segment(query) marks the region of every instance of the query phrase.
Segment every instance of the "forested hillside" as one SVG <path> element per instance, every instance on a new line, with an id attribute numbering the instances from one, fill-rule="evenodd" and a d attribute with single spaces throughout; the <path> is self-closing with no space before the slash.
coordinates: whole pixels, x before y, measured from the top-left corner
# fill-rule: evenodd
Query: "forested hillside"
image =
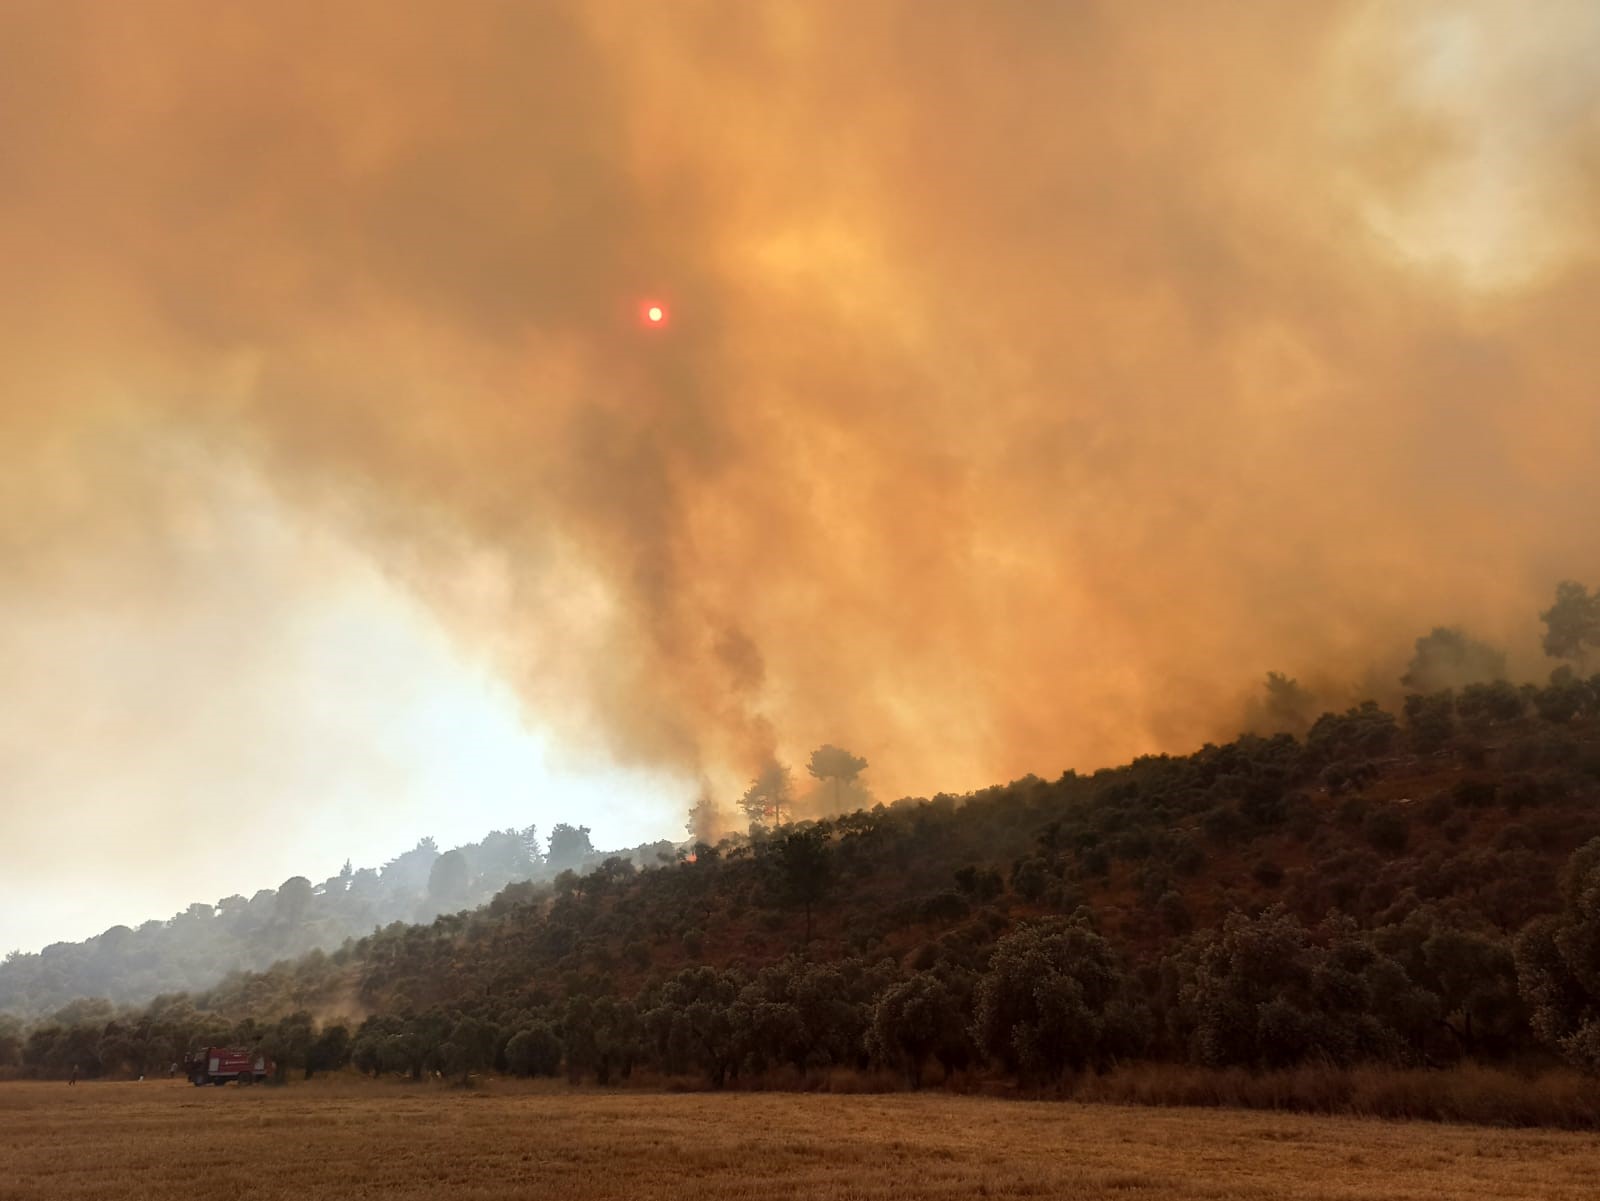
<path id="1" fill-rule="evenodd" d="M 567 868 L 583 868 L 599 861 L 586 828 L 562 823 L 551 831 L 548 856 L 533 826 L 489 833 L 484 839 L 441 853 L 430 837 L 379 868 L 353 869 L 347 861 L 342 872 L 315 885 L 304 876 L 291 877 L 276 888 L 191 905 L 171 918 L 149 920 L 133 928 L 121 924 L 83 942 L 50 944 L 37 954 L 12 952 L 0 964 L 0 1012 L 36 1017 L 83 997 L 103 997 L 119 1003 L 142 1003 L 163 992 L 209 988 L 230 971 L 261 968 L 320 949 L 335 949 L 348 939 L 395 922 L 427 922 L 440 913 L 483 904 L 509 883 L 550 877 Z M 655 855 L 670 844 L 625 852 L 635 856 Z"/>
<path id="2" fill-rule="evenodd" d="M 592 871 L 508 885 L 485 907 L 419 924 L 396 923 L 345 945 L 133 1010 L 84 1002 L 0 1040 L 0 1059 L 26 1072 L 143 1072 L 206 1040 L 262 1041 L 286 1068 L 310 1071 L 351 1061 L 367 1072 L 560 1072 L 605 1083 L 640 1068 L 720 1082 L 841 1065 L 894 1068 L 908 1077 L 986 1067 L 1026 1081 L 1137 1058 L 1252 1067 L 1316 1062 L 1432 1065 L 1471 1060 L 1600 1064 L 1600 685 L 1561 671 L 1546 688 L 1487 684 L 1409 698 L 1399 718 L 1371 703 L 1318 719 L 1304 736 L 1251 736 L 1182 757 L 1154 756 L 1092 775 L 1018 781 L 967 797 L 937 796 L 752 832 L 657 863 L 611 858 Z"/>

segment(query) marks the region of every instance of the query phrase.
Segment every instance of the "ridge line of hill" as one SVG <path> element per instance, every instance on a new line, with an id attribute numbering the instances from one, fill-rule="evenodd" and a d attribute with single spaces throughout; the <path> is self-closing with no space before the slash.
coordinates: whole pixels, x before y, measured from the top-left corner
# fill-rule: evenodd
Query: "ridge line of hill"
<path id="1" fill-rule="evenodd" d="M 0 1066 L 49 1075 L 71 1061 L 111 1073 L 135 1070 L 204 1039 L 262 1042 L 284 1067 L 310 1072 L 351 1062 L 364 1072 L 557 1072 L 606 1083 L 637 1070 L 701 1077 L 712 1084 L 830 1068 L 996 1073 L 1029 1083 L 1138 1060 L 1258 1069 L 1305 1065 L 1558 1064 L 1600 1069 L 1600 686 L 1566 675 L 1543 688 L 1494 683 L 1407 699 L 1403 721 L 1371 702 L 1317 719 L 1304 738 L 1254 736 L 1050 782 L 1032 777 L 960 798 L 938 795 L 743 835 L 643 866 L 616 856 L 589 872 L 507 885 L 485 906 L 414 925 L 395 923 L 355 940 L 136 1009 L 85 1000 L 0 1039 Z"/>

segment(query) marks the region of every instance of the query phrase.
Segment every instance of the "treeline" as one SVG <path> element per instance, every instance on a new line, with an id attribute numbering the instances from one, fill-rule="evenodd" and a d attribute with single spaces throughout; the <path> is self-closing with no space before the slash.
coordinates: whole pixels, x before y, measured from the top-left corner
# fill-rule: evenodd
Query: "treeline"
<path id="1" fill-rule="evenodd" d="M 534 827 L 493 832 L 482 839 L 441 853 L 431 837 L 379 868 L 354 869 L 347 860 L 341 872 L 315 885 L 303 875 L 285 880 L 279 887 L 192 905 L 169 919 L 147 921 L 136 927 L 118 925 L 80 943 L 57 942 L 36 953 L 11 952 L 0 963 L 0 1011 L 29 1017 L 48 1013 L 79 997 L 104 997 L 122 1003 L 140 1003 L 162 993 L 210 987 L 232 970 L 258 969 L 320 949 L 336 948 L 348 939 L 396 922 L 428 921 L 440 913 L 483 905 L 510 882 L 550 878 L 562 870 L 587 867 L 602 860 L 591 844 L 589 828 L 561 823 L 552 830 L 547 851 Z M 672 844 L 661 843 L 623 853 L 640 858 L 673 852 Z"/>
<path id="2" fill-rule="evenodd" d="M 1531 1063 L 1562 1061 L 1600 1071 L 1600 682 L 1562 673 L 1546 688 L 1490 684 L 1414 698 L 1399 717 L 1370 704 L 1317 719 L 1304 739 L 1247 737 L 1185 757 L 1149 756 L 1119 770 L 1018 782 L 969 797 L 916 800 L 725 840 L 662 864 L 610 858 L 591 872 L 509 885 L 486 907 L 418 925 L 396 924 L 340 947 L 134 1010 L 83 1002 L 0 1040 L 0 1062 L 30 1074 L 147 1072 L 208 1041 L 261 1042 L 288 1072 L 338 1067 L 412 1076 L 492 1070 L 614 1082 L 642 1069 L 720 1084 L 841 1067 L 891 1067 L 915 1083 L 931 1073 L 998 1072 L 1036 1085 L 1138 1058 L 1208 1065 Z"/>
<path id="3" fill-rule="evenodd" d="M 1457 626 L 1439 626 L 1414 641 L 1411 656 L 1397 682 L 1407 696 L 1419 697 L 1510 680 L 1507 653 Z M 1592 594 L 1582 583 L 1566 580 L 1557 586 L 1551 607 L 1538 614 L 1544 630 L 1540 645 L 1548 657 L 1564 664 L 1551 676 L 1551 683 L 1583 683 L 1600 648 L 1600 592 Z M 1317 694 L 1283 673 L 1268 672 L 1263 693 L 1247 712 L 1245 728 L 1263 733 L 1286 732 L 1303 736 L 1320 713 L 1343 708 L 1354 698 L 1339 689 Z M 1546 703 L 1569 704 L 1575 694 L 1556 691 Z"/>

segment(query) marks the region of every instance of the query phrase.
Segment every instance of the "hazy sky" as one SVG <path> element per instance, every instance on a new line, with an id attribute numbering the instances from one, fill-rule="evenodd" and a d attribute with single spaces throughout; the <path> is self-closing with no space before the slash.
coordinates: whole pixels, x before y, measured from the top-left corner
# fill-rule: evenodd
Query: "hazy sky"
<path id="1" fill-rule="evenodd" d="M 1397 674 L 1412 639 L 1436 623 L 1464 623 L 1540 675 L 1534 614 L 1563 576 L 1599 581 L 1600 319 L 1600 9 L 1589 3 L 944 2 L 792 3 L 13 3 L 0 15 L 0 945 L 31 945 L 396 853 L 427 832 L 450 844 L 502 825 L 582 819 L 610 844 L 678 834 L 689 796 L 729 797 L 769 755 L 796 762 L 823 740 L 864 752 L 880 795 L 959 789 L 1229 736 L 1265 670 L 1286 670 L 1338 697 Z M 646 330 L 640 306 L 655 301 L 670 320 Z"/>
<path id="2" fill-rule="evenodd" d="M 179 441 L 162 443 L 161 458 L 204 503 L 163 530 L 158 600 L 111 595 L 91 575 L 110 576 L 113 592 L 141 568 L 106 547 L 51 607 L 0 602 L 0 650 L 8 691 L 29 698 L 26 712 L 10 711 L 0 726 L 8 821 L 0 943 L 32 948 L 55 938 L 92 935 L 119 921 L 167 915 L 192 902 L 272 886 L 297 873 L 319 881 L 337 872 L 345 856 L 375 866 L 431 833 L 444 847 L 479 838 L 491 829 L 568 820 L 589 824 L 601 845 L 632 845 L 649 837 L 681 837 L 687 786 L 666 773 L 624 772 L 600 763 L 570 764 L 525 722 L 515 693 L 490 664 L 462 653 L 432 615 L 352 548 L 296 524 L 236 463 L 220 469 Z M 118 455 L 141 452 L 123 441 Z"/>

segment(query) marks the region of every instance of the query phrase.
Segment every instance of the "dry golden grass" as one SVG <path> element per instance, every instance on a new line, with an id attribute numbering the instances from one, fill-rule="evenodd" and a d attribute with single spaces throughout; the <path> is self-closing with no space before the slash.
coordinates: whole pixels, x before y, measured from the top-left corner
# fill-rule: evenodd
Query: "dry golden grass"
<path id="1" fill-rule="evenodd" d="M 1020 1197 L 1182 1199 L 1537 1199 L 1594 1198 L 1600 1149 L 1592 1135 L 1219 1110 L 1169 1110 L 928 1095 L 578 1093 L 495 1082 L 475 1091 L 354 1081 L 315 1082 L 281 1089 L 201 1089 L 165 1082 L 0 1084 L 0 1196 L 8 1201 L 363 1198 L 539 1199 L 666 1198 L 753 1201 L 806 1198 Z"/>
<path id="2" fill-rule="evenodd" d="M 1127 1065 L 1103 1076 L 1086 1076 L 1073 1085 L 1073 1098 L 1084 1102 L 1245 1108 L 1352 1116 L 1477 1123 L 1498 1126 L 1537 1126 L 1600 1130 L 1600 1083 L 1569 1070 L 1547 1069 L 1533 1075 L 1467 1063 L 1448 1070 L 1400 1069 L 1377 1065 L 1342 1068 L 1312 1064 L 1266 1072 L 1148 1063 Z"/>

